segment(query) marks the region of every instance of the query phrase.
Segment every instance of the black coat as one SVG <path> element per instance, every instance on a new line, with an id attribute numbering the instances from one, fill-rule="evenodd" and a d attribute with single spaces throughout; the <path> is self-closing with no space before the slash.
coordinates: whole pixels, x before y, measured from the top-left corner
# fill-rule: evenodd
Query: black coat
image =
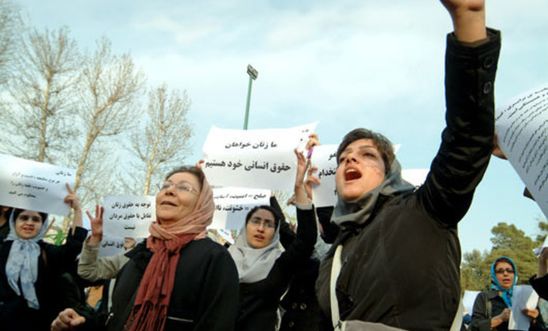
<path id="1" fill-rule="evenodd" d="M 176 273 L 174 286 L 169 307 L 165 330 L 222 331 L 234 330 L 237 313 L 238 301 L 238 277 L 236 267 L 226 248 L 206 238 L 206 239 L 192 241 L 180 250 L 180 257 Z M 108 323 L 107 330 L 122 330 L 131 312 L 139 284 L 153 253 L 147 249 L 145 243 L 141 243 L 126 255 L 131 258 L 118 274 L 112 297 L 112 307 Z M 98 319 L 89 319 L 96 324 L 93 329 L 100 330 L 104 320 Z"/>
<path id="2" fill-rule="evenodd" d="M 491 155 L 494 133 L 494 97 L 493 88 L 500 46 L 500 38 L 497 32 L 489 30 L 489 41 L 477 47 L 468 47 L 460 44 L 451 33 L 447 39 L 446 66 L 446 127 L 443 132 L 441 146 L 431 165 L 430 171 L 424 184 L 415 191 L 393 196 L 380 196 L 370 218 L 361 226 L 343 226 L 332 248 L 344 242 L 341 271 L 337 283 L 337 296 L 341 318 L 345 320 L 358 320 L 381 323 L 408 330 L 449 330 L 457 310 L 460 296 L 459 273 L 461 254 L 457 231 L 457 225 L 469 208 L 474 192 L 486 169 Z M 329 283 L 333 252 L 322 263 L 317 284 L 318 299 L 330 329 L 330 316 Z"/>
<path id="3" fill-rule="evenodd" d="M 277 318 L 277 311 L 281 297 L 287 289 L 290 281 L 294 275 L 296 270 L 302 263 L 306 262 L 311 255 L 316 240 L 317 232 L 316 222 L 313 217 L 314 209 L 306 210 L 297 209 L 297 218 L 298 222 L 297 235 L 295 239 L 291 244 L 280 256 L 276 261 L 268 275 L 265 279 L 254 283 L 240 283 L 240 306 L 239 310 L 236 330 L 241 331 L 271 331 L 275 330 Z"/>
<path id="4" fill-rule="evenodd" d="M 56 246 L 40 241 L 38 243 L 41 249 L 38 264 L 38 275 L 35 288 L 40 307 L 39 311 L 28 307 L 27 302 L 22 296 L 18 296 L 8 284 L 5 268 L 13 241 L 5 241 L 0 248 L 0 328 L 4 331 L 11 331 L 34 330 L 38 331 L 50 329 L 50 324 L 60 311 L 69 306 L 66 300 L 68 294 L 79 290 L 75 288 L 67 288 L 62 276 L 65 272 L 70 272 L 82 248 L 82 244 L 86 237 L 87 230 L 77 227 L 74 235 L 69 234 L 64 245 Z"/>
<path id="5" fill-rule="evenodd" d="M 541 298 L 548 300 L 548 275 L 544 275 L 543 277 L 537 278 L 536 277 L 536 276 L 531 277 L 529 281 L 532 286 Z"/>
<path id="6" fill-rule="evenodd" d="M 497 327 L 492 329 L 491 326 L 491 318 L 500 314 L 507 307 L 503 299 L 499 296 L 497 291 L 493 290 L 480 292 L 475 300 L 473 308 L 472 320 L 468 330 L 473 331 L 489 331 L 493 330 L 500 331 L 508 331 L 508 322 L 504 322 Z M 530 326 L 529 331 L 544 331 L 544 323 L 540 314 L 537 318 Z"/>

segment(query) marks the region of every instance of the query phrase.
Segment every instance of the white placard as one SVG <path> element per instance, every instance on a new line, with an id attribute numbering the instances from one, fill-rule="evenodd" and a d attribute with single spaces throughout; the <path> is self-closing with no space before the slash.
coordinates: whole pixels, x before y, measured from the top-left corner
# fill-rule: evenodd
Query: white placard
<path id="1" fill-rule="evenodd" d="M 123 237 L 141 238 L 148 237 L 149 233 L 148 229 L 150 225 L 155 219 L 155 196 L 109 196 L 104 198 L 103 204 L 104 208 L 104 213 L 103 217 L 104 223 L 104 233 L 112 237 L 125 238 Z"/>
<path id="2" fill-rule="evenodd" d="M 72 188 L 74 185 L 76 171 L 68 168 L 14 157 L 8 155 L 0 154 L 0 192 L 0 205 L 10 206 L 23 209 L 60 215 L 68 215 L 70 212 L 70 207 L 62 201 L 68 193 L 66 187 L 67 182 Z"/>
<path id="3" fill-rule="evenodd" d="M 480 292 L 481 291 L 477 291 L 465 290 L 463 297 L 464 314 L 468 314 L 472 315 L 473 311 L 473 307 L 477 296 Z"/>
<path id="4" fill-rule="evenodd" d="M 270 205 L 271 190 L 231 187 L 224 188 L 213 188 L 213 195 L 216 209 L 214 214 L 213 221 L 209 228 L 214 229 L 240 230 L 244 223 L 247 213 L 254 207 L 260 205 Z"/>
<path id="5" fill-rule="evenodd" d="M 124 253 L 125 252 L 124 247 L 124 238 L 120 237 L 108 236 L 104 235 L 102 240 L 99 246 L 99 251 L 98 256 L 111 256 Z"/>
<path id="6" fill-rule="evenodd" d="M 496 120 L 496 126 L 500 147 L 527 187 L 545 215 L 548 216 L 548 97 L 548 87 L 543 87 L 524 94 L 508 104 L 497 109 Z"/>
<path id="7" fill-rule="evenodd" d="M 335 175 L 337 167 L 336 152 L 339 145 L 330 144 L 326 145 L 315 146 L 311 158 L 312 167 L 313 166 L 317 167 L 317 171 L 315 174 L 321 182 L 319 185 L 313 187 L 313 203 L 317 207 L 335 206 L 337 199 L 335 180 Z M 417 187 L 423 184 L 429 171 L 428 169 L 404 169 L 402 172 L 402 178 Z M 394 149 L 398 150 L 401 145 L 393 145 Z"/>
<path id="8" fill-rule="evenodd" d="M 203 148 L 204 156 L 204 163 L 202 168 L 211 184 L 218 187 L 226 187 L 231 186 L 288 191 L 293 187 L 296 173 L 296 158 L 293 151 L 296 147 L 302 149 L 308 140 L 308 136 L 313 133 L 317 123 L 312 123 L 307 125 L 286 129 L 238 130 L 222 129 L 214 127 L 210 130 Z"/>
<path id="9" fill-rule="evenodd" d="M 518 285 L 513 288 L 511 315 L 510 316 L 508 330 L 529 330 L 530 322 L 531 320 L 521 311 L 525 308 L 531 309 L 535 309 L 538 303 L 539 297 L 537 293 L 533 289 L 530 285 Z"/>

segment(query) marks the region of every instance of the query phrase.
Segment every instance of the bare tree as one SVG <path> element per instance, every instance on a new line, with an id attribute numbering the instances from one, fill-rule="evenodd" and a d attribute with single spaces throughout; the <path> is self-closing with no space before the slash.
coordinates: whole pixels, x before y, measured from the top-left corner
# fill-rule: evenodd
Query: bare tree
<path id="1" fill-rule="evenodd" d="M 190 101 L 186 93 L 175 90 L 169 92 L 165 84 L 152 90 L 148 94 L 148 105 L 144 122 L 131 133 L 131 152 L 139 159 L 135 167 L 138 174 L 132 178 L 141 178 L 142 182 L 135 184 L 142 187 L 143 195 L 149 195 L 151 191 L 151 183 L 158 180 L 169 168 L 182 164 L 187 156 L 189 139 L 193 133 L 187 119 L 187 115 L 190 108 Z"/>
<path id="2" fill-rule="evenodd" d="M 85 58 L 81 78 L 80 102 L 78 105 L 79 113 L 85 129 L 85 133 L 76 165 L 75 191 L 84 185 L 89 187 L 86 193 L 89 197 L 90 189 L 97 189 L 97 186 L 90 187 L 85 182 L 86 176 L 94 171 L 91 166 L 94 163 L 104 166 L 109 157 L 98 159 L 93 154 L 96 145 L 101 143 L 101 139 L 112 138 L 130 127 L 133 119 L 137 118 L 138 110 L 134 105 L 135 99 L 144 82 L 144 77 L 135 67 L 131 57 L 127 54 L 119 56 L 112 54 L 110 42 L 104 37 L 97 44 L 97 48 L 94 54 Z M 108 186 L 110 182 L 103 179 L 102 186 Z M 86 195 L 82 198 L 86 201 Z"/>
<path id="3" fill-rule="evenodd" d="M 40 161 L 53 161 L 55 152 L 62 151 L 68 138 L 76 134 L 73 126 L 66 125 L 70 115 L 74 91 L 73 87 L 77 76 L 80 63 L 76 42 L 69 37 L 68 29 L 62 28 L 58 30 L 39 32 L 35 30 L 26 35 L 21 44 L 19 55 L 14 63 L 14 72 L 8 83 L 9 99 L 2 112 L 4 123 L 11 128 L 10 135 L 4 135 L 3 145 L 9 153 Z M 21 144 L 22 137 L 25 143 Z"/>
<path id="4" fill-rule="evenodd" d="M 4 84 L 7 80 L 10 62 L 14 59 L 14 52 L 17 47 L 17 36 L 21 27 L 21 22 L 19 14 L 19 8 L 9 0 L 0 0 L 0 85 Z"/>

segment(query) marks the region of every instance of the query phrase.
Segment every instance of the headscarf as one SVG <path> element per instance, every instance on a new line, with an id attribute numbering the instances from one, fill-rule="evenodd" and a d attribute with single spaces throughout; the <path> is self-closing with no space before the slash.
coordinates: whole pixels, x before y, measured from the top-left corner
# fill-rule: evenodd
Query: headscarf
<path id="1" fill-rule="evenodd" d="M 512 302 L 513 288 L 517 284 L 518 278 L 518 274 L 516 266 L 514 262 L 511 258 L 505 256 L 501 256 L 492 263 L 490 271 L 491 279 L 491 283 L 490 288 L 497 291 L 501 292 L 501 296 L 504 301 L 509 308 L 513 307 L 512 306 Z M 505 262 L 509 263 L 514 271 L 514 278 L 512 286 L 510 288 L 506 289 L 500 284 L 496 276 L 496 264 L 500 262 Z"/>
<path id="2" fill-rule="evenodd" d="M 337 200 L 331 221 L 339 226 L 344 223 L 350 222 L 360 225 L 367 222 L 377 202 L 379 195 L 388 196 L 408 191 L 412 191 L 416 188 L 413 185 L 405 181 L 401 176 L 401 168 L 399 163 L 395 158 L 391 165 L 390 171 L 386 174 L 385 179 L 381 184 L 372 190 L 366 193 L 356 201 L 350 202 L 344 201 L 339 194 Z"/>
<path id="3" fill-rule="evenodd" d="M 243 225 L 243 227 L 236 239 L 235 244 L 230 246 L 229 251 L 237 267 L 240 283 L 253 283 L 265 279 L 271 270 L 277 258 L 281 255 L 282 251 L 279 245 L 279 221 L 278 223 L 272 240 L 266 247 L 260 248 L 254 248 L 250 246 L 247 240 L 247 234 L 246 227 L 247 223 Z"/>
<path id="4" fill-rule="evenodd" d="M 134 331 L 141 330 L 145 331 L 163 330 L 167 317 L 167 311 L 174 286 L 176 271 L 180 255 L 180 250 L 191 241 L 205 238 L 207 233 L 206 227 L 211 224 L 214 210 L 215 209 L 212 191 L 205 177 L 202 182 L 202 188 L 193 211 L 188 215 L 175 222 L 168 224 L 152 223 L 149 229 L 151 234 L 147 239 L 147 247 L 154 253 L 145 271 L 139 286 L 131 315 L 125 328 Z"/>
<path id="5" fill-rule="evenodd" d="M 27 302 L 28 307 L 35 309 L 40 308 L 34 285 L 38 277 L 38 265 L 41 249 L 38 243 L 44 237 L 48 227 L 47 214 L 41 214 L 42 218 L 42 226 L 39 232 L 35 237 L 28 239 L 21 239 L 16 232 L 15 219 L 16 210 L 14 209 L 10 215 L 9 221 L 10 231 L 6 240 L 7 241 L 13 240 L 13 243 L 10 249 L 5 269 L 8 282 L 9 285 L 18 296 L 22 294 Z"/>

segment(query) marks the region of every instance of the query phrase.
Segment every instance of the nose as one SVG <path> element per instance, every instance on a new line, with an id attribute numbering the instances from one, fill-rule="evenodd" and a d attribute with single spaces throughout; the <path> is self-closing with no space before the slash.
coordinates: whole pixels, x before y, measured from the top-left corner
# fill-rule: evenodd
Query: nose
<path id="1" fill-rule="evenodd" d="M 345 161 L 347 164 L 351 162 L 352 160 L 352 162 L 356 162 L 358 160 L 355 157 L 354 153 L 350 153 L 346 155 Z"/>
<path id="2" fill-rule="evenodd" d="M 265 225 L 262 221 L 257 228 L 259 231 L 264 232 L 265 228 Z"/>

